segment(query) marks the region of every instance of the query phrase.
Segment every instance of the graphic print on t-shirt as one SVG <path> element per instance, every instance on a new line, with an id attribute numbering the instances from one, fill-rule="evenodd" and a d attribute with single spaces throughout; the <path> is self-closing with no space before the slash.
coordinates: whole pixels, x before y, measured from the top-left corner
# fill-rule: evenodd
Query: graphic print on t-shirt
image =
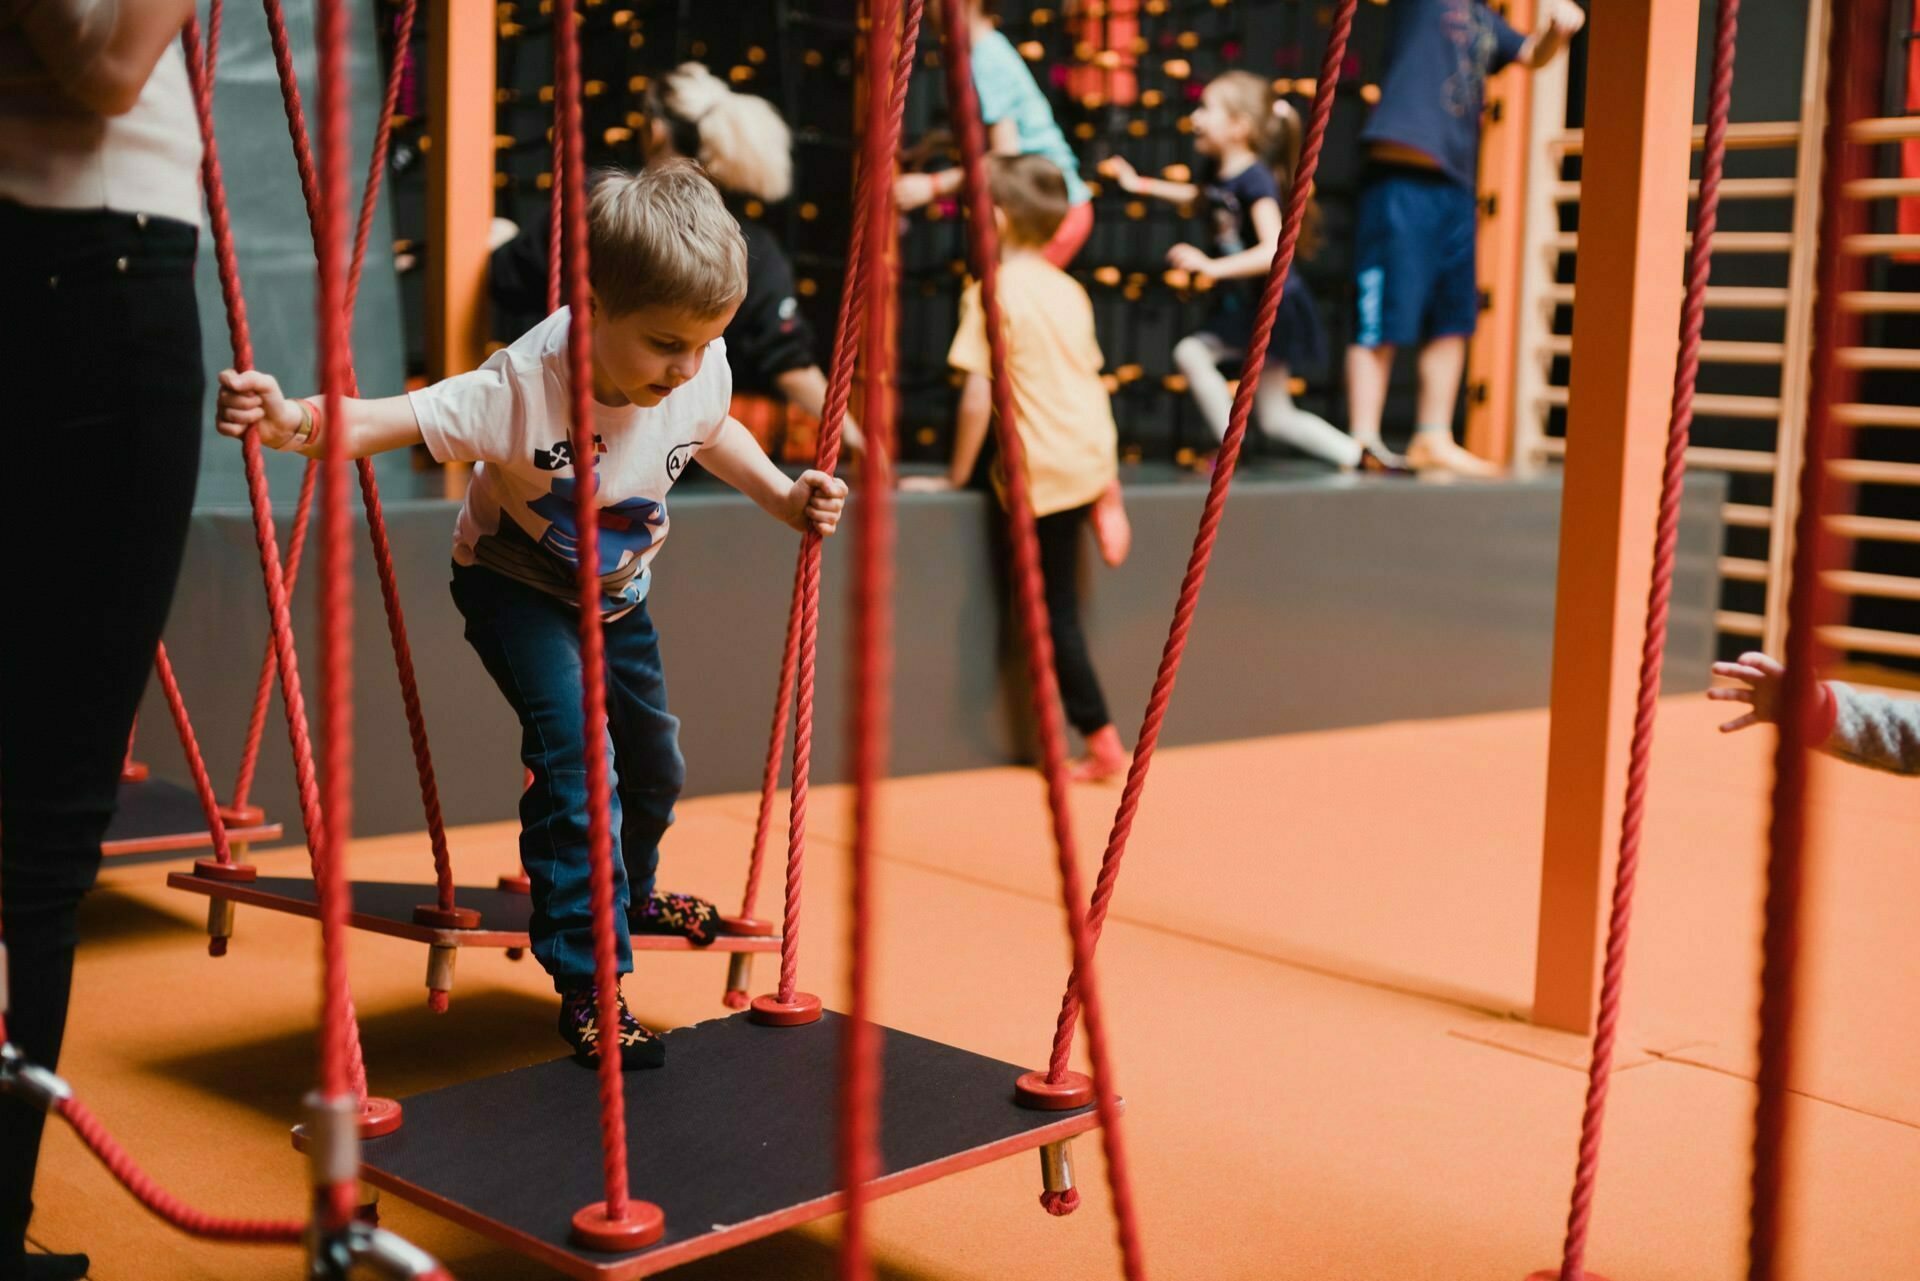
<path id="1" fill-rule="evenodd" d="M 652 544 L 655 530 L 665 523 L 666 510 L 663 504 L 644 497 L 636 497 L 599 509 L 598 521 L 600 562 L 604 566 L 623 565 L 629 554 L 637 556 Z M 579 542 L 575 509 L 576 481 L 574 477 L 557 477 L 549 493 L 526 504 L 529 511 L 549 522 L 537 541 L 542 548 L 571 565 L 577 566 Z"/>
<path id="2" fill-rule="evenodd" d="M 644 600 L 650 580 L 649 565 L 671 536 L 667 494 L 694 457 L 716 439 L 726 425 L 732 382 L 723 339 L 712 342 L 698 373 L 657 406 L 591 404 L 594 458 L 579 458 L 568 430 L 572 410 L 567 369 L 568 310 L 563 308 L 511 346 L 495 353 L 478 369 L 409 394 L 425 442 L 437 460 L 476 463 L 454 534 L 453 559 L 461 565 L 477 565 L 563 599 L 576 600 L 579 527 L 575 519 L 576 469 L 589 466 L 595 475 L 603 614 L 615 618 Z"/>
<path id="3" fill-rule="evenodd" d="M 1443 106 L 1455 118 L 1477 117 L 1484 99 L 1484 86 L 1497 51 L 1498 38 L 1485 8 L 1468 0 L 1448 0 L 1442 10 L 1441 25 L 1455 52 L 1455 68 L 1442 87 Z"/>
<path id="4" fill-rule="evenodd" d="M 670 482 L 677 482 L 683 474 L 687 465 L 702 446 L 702 442 L 692 441 L 677 445 L 669 451 L 665 464 L 666 474 Z"/>
<path id="5" fill-rule="evenodd" d="M 544 449 L 535 447 L 533 459 L 536 468 L 543 471 L 558 471 L 573 465 L 572 441 L 563 439 Z M 603 437 L 597 433 L 593 437 L 594 451 L 598 456 L 607 453 Z"/>

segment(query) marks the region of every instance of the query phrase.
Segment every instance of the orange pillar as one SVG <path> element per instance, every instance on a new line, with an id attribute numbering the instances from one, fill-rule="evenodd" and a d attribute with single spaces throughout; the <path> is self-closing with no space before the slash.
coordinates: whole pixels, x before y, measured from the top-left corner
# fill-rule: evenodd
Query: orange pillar
<path id="1" fill-rule="evenodd" d="M 1482 132 L 1478 194 L 1481 209 L 1476 251 L 1483 308 L 1470 345 L 1467 376 L 1466 443 L 1476 454 L 1502 462 L 1511 460 L 1513 441 L 1513 392 L 1519 340 L 1523 232 L 1529 204 L 1527 194 L 1532 71 L 1516 65 L 1491 80 Z M 1512 0 L 1504 7 L 1506 20 L 1524 32 L 1534 26 L 1537 9 L 1534 0 Z"/>
<path id="2" fill-rule="evenodd" d="M 426 320 L 428 377 L 435 380 L 472 369 L 484 359 L 489 232 L 494 203 L 495 67 L 495 6 L 470 0 L 431 0 L 428 81 L 428 219 Z"/>
<path id="3" fill-rule="evenodd" d="M 1586 1033 L 1592 1023 L 1603 888 L 1617 850 L 1625 772 L 1681 304 L 1699 0 L 1611 0 L 1591 10 L 1582 187 L 1597 196 L 1583 202 L 1576 278 L 1569 419 L 1559 550 L 1548 777 L 1533 1019 L 1546 1026 Z"/>

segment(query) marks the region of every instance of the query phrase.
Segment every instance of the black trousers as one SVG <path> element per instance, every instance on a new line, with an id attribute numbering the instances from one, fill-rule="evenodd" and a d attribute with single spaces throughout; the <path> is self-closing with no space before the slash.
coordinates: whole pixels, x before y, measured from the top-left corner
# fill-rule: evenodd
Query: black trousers
<path id="1" fill-rule="evenodd" d="M 198 470 L 204 378 L 193 279 L 197 231 L 176 221 L 111 213 L 36 210 L 0 201 L 0 425 L 11 480 L 0 506 L 0 682 L 0 900 L 11 981 L 7 1036 L 33 1063 L 52 1069 L 59 1061 L 72 975 L 78 904 L 95 879 L 129 732 L 148 679 L 180 567 Z M 44 1117 L 15 1100 L 0 1098 L 0 1276 L 21 1251 Z"/>
<path id="2" fill-rule="evenodd" d="M 1045 599 L 1048 610 L 1056 676 L 1066 720 L 1084 736 L 1109 724 L 1111 719 L 1104 696 L 1092 664 L 1081 620 L 1078 582 L 1080 554 L 1092 504 L 1039 517 L 1036 524 Z M 1004 510 L 994 512 L 994 543 L 999 574 L 1004 589 L 1010 594 L 1012 586 L 1010 542 Z M 1017 607 L 1009 602 L 1007 622 L 1018 636 Z"/>

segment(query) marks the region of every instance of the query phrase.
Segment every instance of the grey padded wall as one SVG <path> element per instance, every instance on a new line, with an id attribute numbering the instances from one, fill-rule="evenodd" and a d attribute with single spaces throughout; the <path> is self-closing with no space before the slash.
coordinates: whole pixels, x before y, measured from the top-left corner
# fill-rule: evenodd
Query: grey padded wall
<path id="1" fill-rule="evenodd" d="M 1548 698 L 1559 494 L 1557 473 L 1529 480 L 1457 486 L 1250 479 L 1236 484 L 1164 737 L 1167 745 L 1544 705 Z M 743 498 L 710 485 L 674 495 L 675 536 L 658 563 L 652 603 L 693 794 L 754 789 L 763 758 L 797 540 Z M 1002 765 L 1029 753 L 1026 695 L 993 577 L 986 498 L 907 495 L 900 506 L 893 770 L 912 773 Z M 447 817 L 453 824 L 513 818 L 520 786 L 517 725 L 466 643 L 446 586 L 452 503 L 396 502 L 390 527 Z M 167 642 L 223 798 L 230 787 L 267 629 L 250 526 L 241 512 L 202 512 L 195 519 Z M 1133 740 L 1153 676 L 1205 489 L 1191 482 L 1129 486 L 1136 547 L 1122 570 L 1100 567 L 1089 543 L 1082 558 L 1091 649 L 1123 737 Z M 413 764 L 365 538 L 356 536 L 356 832 L 363 835 L 421 828 Z M 1716 475 L 1689 477 L 1667 671 L 1669 692 L 1704 688 L 1711 649 L 1723 486 Z M 828 543 L 817 686 L 816 780 L 843 777 L 850 542 Z M 255 797 L 293 831 L 298 829 L 285 725 L 275 700 Z M 163 778 L 186 779 L 161 696 L 152 689 L 143 708 L 139 753 Z M 296 607 L 299 654 L 313 689 L 312 575 L 304 575 Z"/>
<path id="2" fill-rule="evenodd" d="M 241 1 L 226 5 L 214 82 L 215 126 L 258 368 L 274 373 L 292 395 L 308 393 L 316 387 L 315 264 L 313 247 L 262 7 Z M 354 348 L 361 388 L 368 395 L 395 394 L 404 388 L 404 348 L 384 185 L 357 307 Z M 233 362 L 210 234 L 203 226 L 197 280 L 209 390 L 197 505 L 206 508 L 244 506 L 247 500 L 240 448 L 213 432 L 213 375 Z M 352 216 L 356 216 L 383 85 L 373 5 L 350 5 L 349 12 L 353 156 L 350 166 Z M 310 132 L 317 132 L 317 84 L 314 78 L 313 0 L 283 0 Z M 297 494 L 304 460 L 268 452 L 267 468 L 277 505 L 290 505 Z M 379 460 L 382 488 L 396 498 L 416 493 L 420 486 L 405 455 Z"/>

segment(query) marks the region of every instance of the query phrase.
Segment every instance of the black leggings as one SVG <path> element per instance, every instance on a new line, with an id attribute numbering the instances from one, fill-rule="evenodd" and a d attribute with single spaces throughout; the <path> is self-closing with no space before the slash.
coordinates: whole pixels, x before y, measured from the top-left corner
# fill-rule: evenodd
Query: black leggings
<path id="1" fill-rule="evenodd" d="M 1083 533 L 1093 507 L 1088 505 L 1039 517 L 1036 522 L 1045 599 L 1048 610 L 1056 676 L 1067 721 L 1084 736 L 1110 723 L 1110 715 L 1091 659 L 1081 622 L 1078 582 Z"/>
<path id="2" fill-rule="evenodd" d="M 34 1064 L 56 1068 L 66 1021 L 79 901 L 95 880 L 130 728 L 149 676 L 179 571 L 198 470 L 204 378 L 193 279 L 196 230 L 175 221 L 103 212 L 44 211 L 0 204 L 0 369 L 0 417 L 13 479 L 0 506 L 0 602 L 11 615 L 0 627 L 0 900 L 11 975 L 7 1036 Z M 22 1249 L 43 1117 L 17 1101 L 0 1097 L 0 1272 Z"/>

